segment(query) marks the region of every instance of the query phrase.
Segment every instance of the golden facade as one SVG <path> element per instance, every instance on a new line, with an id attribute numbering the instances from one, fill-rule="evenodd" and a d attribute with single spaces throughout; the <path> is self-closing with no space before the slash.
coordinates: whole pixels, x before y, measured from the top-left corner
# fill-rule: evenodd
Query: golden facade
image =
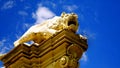
<path id="1" fill-rule="evenodd" d="M 39 45 L 33 44 L 30 46 L 24 45 L 26 44 L 21 44 L 18 46 L 17 46 L 10 51 L 10 52 L 5 55 L 1 57 L 1 59 L 4 63 L 5 68 L 78 68 L 79 64 L 79 62 L 78 62 L 82 55 L 87 49 L 88 48 L 87 41 L 86 39 L 80 38 L 80 36 L 69 30 L 65 29 L 55 34 L 46 40 L 40 43 Z M 40 38 L 39 36 L 38 38 Z"/>

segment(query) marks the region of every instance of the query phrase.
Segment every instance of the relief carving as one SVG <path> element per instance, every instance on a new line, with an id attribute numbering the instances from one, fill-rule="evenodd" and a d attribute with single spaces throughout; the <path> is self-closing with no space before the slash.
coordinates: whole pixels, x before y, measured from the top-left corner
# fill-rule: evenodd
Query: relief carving
<path id="1" fill-rule="evenodd" d="M 78 16 L 76 14 L 72 13 L 70 14 L 62 13 L 61 16 L 57 16 L 52 19 L 47 20 L 39 24 L 37 24 L 33 26 L 29 29 L 28 30 L 28 31 L 24 33 L 22 37 L 21 37 L 16 41 L 14 42 L 14 46 L 19 46 L 17 45 L 25 43 L 31 41 L 32 41 L 39 44 L 41 42 L 47 39 L 57 32 L 59 32 L 64 29 L 66 29 L 70 30 L 74 32 L 76 32 L 78 28 L 78 19 L 77 21 Z"/>

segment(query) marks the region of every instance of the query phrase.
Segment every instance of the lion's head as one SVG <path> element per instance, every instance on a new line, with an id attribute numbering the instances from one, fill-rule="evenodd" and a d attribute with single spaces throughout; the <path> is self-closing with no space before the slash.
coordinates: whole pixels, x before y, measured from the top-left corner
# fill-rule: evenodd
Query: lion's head
<path id="1" fill-rule="evenodd" d="M 77 15 L 73 13 L 69 14 L 67 14 L 63 12 L 61 15 L 61 16 L 65 21 L 65 23 L 67 27 L 65 27 L 73 31 L 74 32 L 76 32 L 78 28 L 78 16 Z"/>
<path id="2" fill-rule="evenodd" d="M 73 13 L 69 14 L 67 14 L 64 12 L 63 12 L 60 17 L 56 18 L 53 18 L 49 24 L 51 25 L 49 26 L 51 29 L 60 30 L 66 29 L 71 30 L 71 31 L 76 32 L 78 28 L 78 16 L 77 15 Z"/>

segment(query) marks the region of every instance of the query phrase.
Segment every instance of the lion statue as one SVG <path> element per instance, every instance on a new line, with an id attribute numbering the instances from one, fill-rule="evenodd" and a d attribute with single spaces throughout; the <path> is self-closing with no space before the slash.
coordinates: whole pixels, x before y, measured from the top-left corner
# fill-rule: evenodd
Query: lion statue
<path id="1" fill-rule="evenodd" d="M 74 32 L 76 32 L 78 28 L 78 19 L 77 21 L 78 17 L 76 14 L 72 13 L 66 14 L 67 13 L 62 13 L 61 16 L 57 17 L 57 16 L 51 19 L 49 19 L 39 24 L 37 24 L 29 28 L 27 32 L 24 33 L 22 37 L 21 37 L 16 41 L 14 42 L 14 46 L 17 46 L 26 42 L 33 41 L 33 42 L 38 44 L 43 41 L 47 39 L 57 32 L 59 32 L 64 29 L 66 29 L 70 30 Z"/>

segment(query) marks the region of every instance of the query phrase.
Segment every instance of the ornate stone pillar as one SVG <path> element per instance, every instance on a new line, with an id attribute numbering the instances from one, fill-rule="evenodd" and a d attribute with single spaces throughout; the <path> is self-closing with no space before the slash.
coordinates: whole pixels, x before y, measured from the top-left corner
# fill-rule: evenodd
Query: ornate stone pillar
<path id="1" fill-rule="evenodd" d="M 30 46 L 28 46 L 24 44 L 22 44 L 14 48 L 8 53 L 5 55 L 1 57 L 1 59 L 4 63 L 5 68 L 78 68 L 79 64 L 79 62 L 78 62 L 82 55 L 84 51 L 86 51 L 88 47 L 87 42 L 87 40 L 80 37 L 79 35 L 72 32 L 68 30 L 62 30 L 61 32 L 57 33 L 48 39 L 44 41 L 38 45 L 33 44 Z"/>

